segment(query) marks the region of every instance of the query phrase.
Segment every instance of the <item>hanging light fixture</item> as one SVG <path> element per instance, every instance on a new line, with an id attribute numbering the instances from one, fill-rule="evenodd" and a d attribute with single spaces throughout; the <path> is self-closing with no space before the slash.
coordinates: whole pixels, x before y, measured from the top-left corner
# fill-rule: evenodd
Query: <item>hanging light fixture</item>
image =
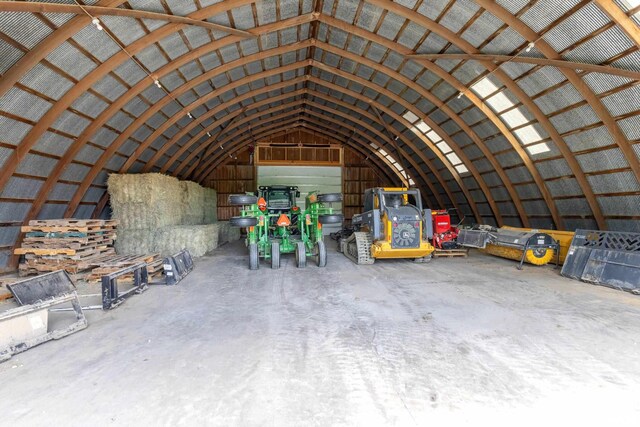
<path id="1" fill-rule="evenodd" d="M 102 24 L 101 26 L 100 20 L 96 17 L 95 16 L 92 20 L 93 25 L 100 31 L 104 30 L 103 29 Z"/>
<path id="2" fill-rule="evenodd" d="M 528 53 L 529 52 L 535 47 L 535 42 L 530 42 L 527 47 L 525 51 Z"/>

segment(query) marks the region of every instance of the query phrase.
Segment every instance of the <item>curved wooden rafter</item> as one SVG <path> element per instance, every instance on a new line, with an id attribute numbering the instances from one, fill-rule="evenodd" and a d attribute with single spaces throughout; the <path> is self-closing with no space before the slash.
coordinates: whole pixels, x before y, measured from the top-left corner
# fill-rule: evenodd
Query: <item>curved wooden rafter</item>
<path id="1" fill-rule="evenodd" d="M 306 46 L 313 41 L 303 41 L 298 43 L 262 52 L 224 65 L 192 80 L 171 93 L 172 97 L 177 97 L 184 93 L 191 87 L 201 83 L 216 75 L 245 63 L 251 62 L 259 58 L 299 49 Z M 135 130 L 170 100 L 169 98 L 163 98 L 134 121 L 110 146 L 108 150 L 114 152 L 118 149 Z M 130 157 L 121 170 L 126 170 L 159 135 L 188 112 L 196 107 L 192 104 L 175 115 L 154 132 Z M 78 193 L 72 200 L 66 213 L 67 216 L 72 215 L 82 197 L 99 171 L 109 159 L 112 153 L 104 152 L 79 188 Z M 248 82 L 250 78 L 260 78 L 260 73 L 234 82 L 224 87 L 225 91 L 237 86 Z M 212 92 L 197 100 L 199 105 L 214 97 L 216 93 Z M 313 62 L 305 64 L 302 60 L 299 65 L 293 64 L 286 66 L 295 69 L 301 66 L 314 64 L 319 67 L 323 65 Z M 357 60 L 357 55 L 349 54 L 352 59 Z M 461 159 L 466 160 L 464 153 L 460 152 Z M 459 180 L 459 185 L 464 189 L 464 184 Z M 443 158 L 444 163 L 448 165 L 449 161 Z M 490 192 L 486 199 L 491 200 Z M 437 124 L 431 122 L 437 130 Z M 435 154 L 440 154 L 438 149 Z M 285 72 L 284 68 L 279 72 Z M 458 173 L 454 173 L 454 178 Z"/>
<path id="2" fill-rule="evenodd" d="M 361 133 L 359 134 L 356 129 L 349 128 L 344 122 L 331 120 L 331 118 L 321 113 L 313 112 L 304 109 L 303 113 L 311 113 L 311 116 L 306 116 L 300 115 L 293 118 L 275 122 L 267 126 L 270 129 L 280 130 L 283 123 L 291 123 L 302 126 L 306 124 L 312 124 L 318 129 L 323 129 L 328 136 L 338 133 L 344 137 L 349 139 L 354 142 L 349 145 L 353 148 L 357 148 L 360 153 L 377 162 L 381 162 L 390 170 L 395 178 L 394 185 L 404 186 L 404 178 L 400 173 L 387 158 L 371 148 L 369 144 L 373 140 L 369 135 Z M 218 153 L 210 165 L 206 173 L 201 174 L 200 178 L 197 182 L 202 183 L 229 155 L 235 153 L 248 143 L 254 142 L 261 138 L 260 133 L 260 128 L 255 132 L 238 131 L 236 136 L 230 145 L 226 148 L 224 153 Z M 255 126 L 273 122 L 272 118 L 259 119 Z M 330 121 L 331 125 L 324 122 L 322 120 Z M 359 139 L 361 136 L 366 140 Z M 256 117 L 260 117 L 259 112 Z"/>
<path id="3" fill-rule="evenodd" d="M 13 1 L 5 1 L 0 2 L 0 12 L 5 11 L 39 13 L 54 13 L 84 15 L 88 13 L 92 16 L 113 16 L 164 21 L 172 23 L 199 26 L 212 30 L 240 36 L 247 38 L 256 37 L 253 33 L 201 20 L 169 14 L 145 11 L 142 10 L 113 7 L 71 4 L 64 4 L 37 2 Z"/>
<path id="4" fill-rule="evenodd" d="M 352 122 L 356 125 L 374 134 L 378 132 L 373 126 L 359 119 L 355 119 L 348 114 L 329 106 L 321 105 L 306 98 L 300 101 L 306 105 L 325 111 L 330 114 L 334 114 Z M 442 208 L 444 204 L 438 193 L 427 176 L 417 164 L 413 158 L 401 150 L 401 153 L 406 160 L 410 162 L 416 173 L 419 174 L 423 181 L 429 188 Z M 366 117 L 374 123 L 376 122 L 376 118 L 352 105 L 346 103 L 342 104 L 334 98 L 325 96 L 325 100 L 332 102 L 360 115 L 360 117 Z M 346 126 L 364 138 L 369 140 L 367 147 L 371 144 L 375 144 L 381 147 L 381 141 L 385 141 L 387 145 L 392 145 L 393 141 L 388 138 L 381 136 L 377 140 L 367 134 L 359 131 L 357 127 Z M 427 160 L 426 166 L 433 172 L 440 184 L 445 190 L 452 203 L 456 204 L 455 199 L 445 183 L 436 173 L 433 165 Z M 235 133 L 229 135 L 212 146 L 214 153 L 217 148 L 229 143 L 244 132 L 241 128 Z M 254 125 L 251 120 L 261 116 L 263 112 L 259 112 L 242 120 L 235 122 L 228 132 L 245 124 L 249 124 L 251 129 Z M 195 176 L 196 181 L 201 181 L 204 176 L 208 175 L 209 168 L 214 159 L 205 159 L 205 163 L 201 165 L 199 174 Z M 326 117 L 325 119 L 331 121 L 338 126 L 345 126 L 344 121 Z M 324 94 L 318 93 L 307 89 L 308 93 L 317 97 Z M 315 111 L 305 110 L 310 114 L 317 114 Z M 389 146 L 387 146 L 385 151 L 390 152 Z M 191 170 L 185 175 L 190 176 Z M 282 104 L 286 108 L 288 104 Z M 474 206 L 470 201 L 470 206 Z"/>
<path id="5" fill-rule="evenodd" d="M 78 16 L 70 20 L 47 37 L 25 55 L 0 78 L 0 98 L 26 73 L 59 46 L 92 22 L 88 16 Z M 215 16 L 241 6 L 251 3 L 255 0 L 226 0 L 199 10 L 189 15 L 188 18 L 199 20 Z M 129 53 L 135 54 L 132 48 L 142 45 L 147 46 L 181 29 L 185 25 L 169 24 L 141 38 L 127 47 Z M 94 6 L 116 7 L 126 2 L 126 0 L 101 0 Z M 116 54 L 124 60 L 128 60 L 128 55 L 122 51 Z M 113 69 L 117 68 L 118 64 L 106 68 Z M 236 36 L 238 42 L 244 38 Z M 110 59 L 119 60 L 115 56 Z M 152 38 L 152 42 L 146 43 Z"/>
<path id="6" fill-rule="evenodd" d="M 607 65 L 600 65 L 562 60 L 524 56 L 489 54 L 448 54 L 410 54 L 405 56 L 411 59 L 419 59 L 432 61 L 441 60 L 467 60 L 482 61 L 509 62 L 530 64 L 560 68 L 565 68 L 576 71 L 581 70 L 619 76 L 635 80 L 640 80 L 640 72 L 618 68 Z"/>
<path id="7" fill-rule="evenodd" d="M 518 198 L 514 198 L 514 203 L 519 211 L 521 218 L 525 218 L 523 220 L 526 226 L 527 220 L 527 218 L 521 205 L 521 203 L 518 203 Z M 513 194 L 515 194 L 515 191 L 513 191 L 510 185 L 506 183 L 505 187 Z M 278 28 L 282 28 L 282 25 L 273 25 L 270 29 L 274 31 Z M 460 119 L 458 119 L 458 124 L 464 126 L 464 122 Z M 479 141 L 479 138 L 474 138 L 472 133 L 471 138 L 477 142 Z M 225 40 L 225 41 L 232 38 L 233 37 L 227 37 L 223 39 L 220 40 Z M 499 166 L 496 170 L 500 173 L 501 169 Z M 452 119 L 456 120 L 457 116 L 454 115 Z M 484 193 L 489 196 L 488 199 L 492 196 L 488 193 Z M 282 24 L 282 22 L 278 23 L 275 24 Z M 220 45 L 224 44 L 221 41 Z M 217 44 L 215 42 L 211 44 Z M 453 144 L 453 147 L 455 147 L 455 144 Z M 464 160 L 464 155 L 462 157 Z M 69 213 L 66 214 L 69 215 Z M 308 19 L 310 18 L 305 18 Z M 509 181 L 504 181 L 507 182 Z"/>
<path id="8" fill-rule="evenodd" d="M 372 153 L 359 143 L 352 143 L 351 141 L 354 134 L 344 131 L 340 128 L 325 128 L 321 126 L 311 118 L 305 117 L 304 120 L 297 125 L 291 125 L 281 131 L 263 137 L 272 139 L 282 134 L 292 133 L 293 131 L 298 130 L 314 135 L 318 135 L 325 138 L 335 140 L 341 143 L 344 147 L 348 147 L 371 161 L 371 164 L 374 168 L 374 172 L 382 181 L 386 185 L 398 185 L 400 179 L 397 174 L 398 171 L 387 163 L 383 162 L 378 156 L 371 156 Z M 254 137 L 254 143 L 257 142 Z M 221 164 L 225 164 L 224 160 Z"/>
<path id="9" fill-rule="evenodd" d="M 397 185 L 394 181 L 388 174 L 390 172 L 395 175 L 394 171 L 380 165 L 377 156 L 369 157 L 371 154 L 364 151 L 363 147 L 357 145 L 353 146 L 349 144 L 351 135 L 340 132 L 340 136 L 336 135 L 335 129 L 328 129 L 313 125 L 307 118 L 305 121 L 295 124 L 289 125 L 282 129 L 274 133 L 270 133 L 267 135 L 258 135 L 258 138 L 254 138 L 248 143 L 253 144 L 267 140 L 272 140 L 281 136 L 286 136 L 297 132 L 301 132 L 314 137 L 324 138 L 335 142 L 356 152 L 371 161 L 368 165 L 371 167 L 375 175 L 380 179 L 383 186 L 393 186 Z M 224 166 L 230 162 L 232 158 L 228 158 L 219 163 L 218 167 Z"/>
<path id="10" fill-rule="evenodd" d="M 640 48 L 640 28 L 613 0 L 594 0 L 601 10 L 609 16 L 626 34 L 637 47 Z"/>
<path id="11" fill-rule="evenodd" d="M 77 17 L 73 19 L 66 24 L 46 39 L 37 48 L 25 55 L 24 59 L 32 53 L 37 51 L 41 52 L 39 54 L 35 54 L 22 64 L 20 60 L 16 65 L 20 65 L 21 72 L 19 77 L 16 73 L 18 69 L 17 70 L 15 66 L 7 72 L 0 81 L 0 95 L 3 89 L 7 90 L 14 85 L 12 84 L 6 87 L 5 86 L 12 78 L 17 77 L 19 78 L 25 71 L 31 68 L 28 65 L 29 61 L 33 61 L 35 57 L 42 54 L 48 48 L 52 49 L 58 46 L 51 40 L 60 40 L 64 41 L 63 38 L 64 36 L 69 34 L 74 35 L 72 27 L 76 26 L 81 29 L 88 24 L 88 18 Z M 638 161 L 633 152 L 631 145 L 621 132 L 616 122 L 612 119 L 610 115 L 604 108 L 602 104 L 592 91 L 591 92 L 597 103 L 600 107 L 599 111 L 596 111 L 605 125 L 612 134 L 616 142 L 623 152 L 636 176 L 640 178 L 640 174 L 638 172 Z M 626 22 L 625 18 L 632 26 L 633 24 L 637 34 L 637 27 L 613 2 L 605 0 L 595 0 L 599 5 L 608 4 L 620 11 L 624 18 L 615 18 L 615 16 L 620 15 L 615 13 L 611 18 L 624 28 L 624 26 L 618 22 Z M 592 193 L 591 189 L 582 172 L 579 168 L 576 161 L 570 156 L 565 155 L 565 153 L 562 153 L 575 175 L 574 168 L 576 164 L 582 177 L 582 181 L 578 174 L 576 176 L 578 181 L 583 188 L 585 182 L 587 185 L 588 191 Z M 587 200 L 592 207 L 592 211 L 594 212 L 594 216 L 599 223 L 604 220 L 601 217 L 599 221 L 599 216 L 596 211 L 599 210 L 599 206 L 594 196 L 591 200 L 586 191 L 585 193 Z M 17 158 L 13 159 L 13 163 L 17 167 L 19 160 L 17 160 L 20 156 L 24 157 L 29 150 L 29 148 L 25 148 L 25 146 L 19 146 L 12 155 L 15 154 Z M 198 11 L 193 14 L 189 15 L 190 17 L 196 14 L 201 14 L 202 17 L 199 19 L 204 19 L 206 13 L 202 12 L 205 10 L 218 10 L 229 9 L 225 7 L 229 5 L 223 6 L 219 4 Z M 0 187 L 3 187 L 12 174 L 12 172 L 6 176 L 6 172 L 4 170 L 0 176 Z M 579 91 L 590 90 L 586 85 L 582 84 L 582 87 L 580 84 L 576 84 L 575 80 L 573 81 L 569 79 Z M 233 7 L 237 7 L 237 5 L 251 3 L 251 1 L 234 1 L 232 2 L 222 2 L 225 3 L 234 3 Z M 97 4 L 108 4 L 115 5 L 123 3 L 122 1 L 116 1 L 108 2 L 102 1 Z M 498 72 L 495 75 L 501 79 L 505 77 L 510 80 L 504 73 Z M 368 2 L 374 4 L 379 3 L 388 3 L 390 2 L 379 0 L 373 0 Z M 513 23 L 508 22 L 499 15 L 491 11 L 493 13 L 509 25 L 514 27 Z M 508 180 L 503 180 L 507 189 L 511 189 L 510 181 Z M 526 107 L 526 102 L 519 96 L 513 91 L 512 91 L 523 103 Z M 547 188 L 544 184 L 541 188 L 536 179 L 536 182 L 542 193 L 542 190 Z M 548 199 L 543 196 L 547 202 L 550 210 L 555 204 L 549 204 Z M 512 19 L 514 19 L 519 22 L 520 22 L 516 17 L 512 15 L 505 11 L 507 15 L 510 15 Z M 494 2 L 478 1 L 479 4 L 486 3 L 496 3 Z M 593 98 L 584 97 L 591 104 Z M 174 27 L 182 27 L 179 25 L 175 25 L 171 24 L 166 26 L 167 27 L 171 26 Z M 11 165 L 11 159 L 5 163 L 5 165 Z M 634 42 L 638 45 L 638 38 L 634 38 Z M 554 137 L 553 132 L 548 132 L 553 139 Z M 559 135 L 556 130 L 556 137 L 562 139 Z M 67 24 L 72 24 L 68 28 L 62 29 L 67 26 Z M 544 52 L 545 56 L 549 57 L 548 52 Z M 33 64 L 34 66 L 40 60 L 36 60 Z M 535 104 L 529 98 L 529 102 L 533 105 Z M 32 145 L 37 142 L 38 138 L 36 138 Z M 570 159 L 573 159 L 573 168 Z M 594 210 L 594 203 L 597 208 L 597 210 Z M 432 30 L 438 32 L 432 28 L 426 27 Z M 544 126 L 542 122 L 539 119 L 538 121 Z M 516 86 L 514 82 L 511 80 L 512 84 Z M 509 85 L 505 83 L 505 87 L 506 85 L 509 89 Z M 73 158 L 72 156 L 69 160 L 69 163 Z M 153 33 L 149 34 L 149 36 L 155 33 L 155 30 Z M 499 127 L 499 130 L 503 131 L 504 130 Z M 627 147 L 625 152 L 625 142 Z M 169 34 L 166 34 L 162 37 L 165 37 Z M 229 39 L 232 37 L 228 37 L 224 39 Z M 131 45 L 134 45 L 138 42 L 135 42 Z M 64 108 L 59 112 L 61 113 L 65 108 Z M 9 79 L 5 80 L 8 75 Z M 481 109 L 487 113 L 488 111 Z M 618 137 L 622 136 L 622 140 Z M 552 125 L 551 128 L 555 131 Z M 515 204 L 515 199 L 512 198 Z M 481 103 L 483 101 L 477 100 Z M 634 167 L 634 160 L 636 165 Z M 603 10 L 608 13 L 604 8 Z M 534 111 L 531 112 L 535 115 Z M 57 179 L 52 182 L 58 181 Z M 490 4 L 489 7 L 493 7 Z M 145 47 L 141 47 L 140 50 Z M 596 110 L 595 106 L 593 110 Z M 46 114 L 45 117 L 49 117 Z M 442 133 L 441 136 L 445 136 Z M 484 6 L 485 9 L 489 10 Z M 127 9 L 121 9 L 124 10 L 129 10 Z M 533 30 L 528 29 L 532 32 Z M 549 49 L 554 50 L 549 47 Z M 45 55 L 41 57 L 44 58 Z M 630 153 L 632 157 L 629 156 Z M 147 38 L 148 36 L 143 37 Z M 477 182 L 480 184 L 480 181 Z M 503 11 L 505 10 L 501 8 Z M 527 29 L 529 28 L 525 26 Z M 13 82 L 17 81 L 17 79 Z M 66 37 L 69 38 L 70 36 Z M 119 100 L 115 101 L 118 102 Z M 449 76 L 451 78 L 453 77 Z M 526 167 L 526 161 L 525 164 Z M 535 181 L 535 175 L 534 178 Z M 553 216 L 553 210 L 552 213 Z"/>
<path id="12" fill-rule="evenodd" d="M 249 143 L 254 142 L 256 139 L 269 138 L 292 132 L 298 129 L 309 129 L 320 134 L 325 137 L 335 140 L 339 140 L 343 145 L 348 146 L 356 151 L 370 160 L 375 173 L 382 179 L 384 185 L 395 186 L 400 186 L 399 181 L 395 181 L 391 176 L 394 176 L 398 180 L 397 170 L 387 163 L 382 162 L 382 160 L 376 156 L 371 157 L 364 151 L 364 147 L 359 144 L 350 144 L 351 135 L 340 132 L 345 138 L 340 138 L 335 135 L 336 128 L 330 130 L 308 124 L 309 120 L 305 118 L 305 121 L 298 123 L 292 123 L 284 127 L 280 126 L 276 129 L 269 130 L 262 134 L 251 137 Z M 108 192 L 105 190 L 94 210 L 92 218 L 99 218 L 105 207 L 109 199 Z M 231 156 L 220 161 L 220 165 L 224 165 L 231 160 Z"/>
<path id="13" fill-rule="evenodd" d="M 636 155 L 629 141 L 621 130 L 618 124 L 604 106 L 602 102 L 593 91 L 575 71 L 561 68 L 559 69 L 593 110 L 607 129 L 615 143 L 622 153 L 634 174 L 640 183 L 640 161 Z M 473 0 L 480 6 L 500 19 L 520 34 L 526 40 L 536 43 L 536 48 L 548 59 L 561 60 L 562 56 L 558 53 L 532 29 L 501 6 L 490 0 Z M 593 195 L 593 191 L 583 173 L 575 177 L 581 185 L 581 189 Z M 571 156 L 563 155 L 570 167 L 578 163 L 571 152 Z M 496 69 L 495 73 L 504 83 L 506 74 L 502 70 Z M 606 229 L 604 218 L 600 215 L 599 222 L 603 223 L 602 229 Z M 600 208 L 595 197 L 591 196 L 593 203 Z M 514 82 L 513 84 L 522 94 L 523 92 Z M 559 134 L 552 125 L 552 133 Z M 565 143 L 561 144 L 569 151 Z M 534 103 L 529 98 L 529 102 Z M 562 147 L 557 147 L 562 151 Z"/>

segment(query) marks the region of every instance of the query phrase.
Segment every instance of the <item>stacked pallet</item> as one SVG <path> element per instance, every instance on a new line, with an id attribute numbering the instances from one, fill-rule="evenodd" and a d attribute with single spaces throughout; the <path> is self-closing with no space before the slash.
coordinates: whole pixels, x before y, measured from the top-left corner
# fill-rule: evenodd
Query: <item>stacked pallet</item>
<path id="1" fill-rule="evenodd" d="M 113 246 L 116 235 L 117 220 L 93 220 L 61 219 L 59 220 L 32 220 L 27 226 L 23 226 L 21 230 L 25 235 L 21 247 L 14 250 L 15 255 L 25 255 L 25 261 L 18 266 L 20 276 L 49 272 L 63 269 L 72 274 L 88 269 L 97 258 L 116 254 Z"/>
<path id="2" fill-rule="evenodd" d="M 100 282 L 103 275 L 107 275 L 127 267 L 139 264 L 143 262 L 147 264 L 147 271 L 149 280 L 158 279 L 163 275 L 163 260 L 158 253 L 149 255 L 140 255 L 104 256 L 89 262 L 90 273 L 84 278 L 88 282 Z M 128 276 L 123 276 L 124 280 Z"/>

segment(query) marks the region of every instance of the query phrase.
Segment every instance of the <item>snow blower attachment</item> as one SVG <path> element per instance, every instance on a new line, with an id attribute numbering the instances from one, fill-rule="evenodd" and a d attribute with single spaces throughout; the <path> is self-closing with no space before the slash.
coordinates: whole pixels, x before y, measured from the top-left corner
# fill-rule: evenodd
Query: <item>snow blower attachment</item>
<path id="1" fill-rule="evenodd" d="M 373 264 L 376 259 L 393 258 L 408 258 L 420 261 L 426 260 L 435 249 L 429 242 L 433 235 L 432 226 L 432 216 L 430 210 L 423 210 L 419 190 L 403 188 L 374 188 L 365 190 L 364 213 L 353 216 L 352 225 L 357 230 L 349 236 L 339 241 L 340 250 L 348 258 L 357 264 Z"/>
<path id="2" fill-rule="evenodd" d="M 548 234 L 539 232 L 535 230 L 518 230 L 503 228 L 496 228 L 488 226 L 479 226 L 472 229 L 459 229 L 457 240 L 458 245 L 481 249 L 487 253 L 500 257 L 520 261 L 517 269 L 522 269 L 524 262 L 535 265 L 545 265 L 552 261 L 556 254 L 556 265 L 558 265 L 558 259 L 560 248 L 559 243 Z"/>
<path id="3" fill-rule="evenodd" d="M 241 215 L 230 218 L 230 225 L 247 229 L 246 243 L 249 250 L 249 269 L 254 270 L 259 269 L 259 259 L 263 258 L 271 261 L 271 268 L 276 269 L 280 267 L 280 254 L 295 253 L 297 268 L 306 267 L 306 259 L 310 256 L 315 258 L 316 264 L 320 267 L 326 267 L 327 255 L 323 237 L 322 226 L 326 224 L 341 224 L 344 216 L 334 213 L 332 203 L 342 201 L 342 194 L 335 193 L 319 194 L 315 192 L 309 193 L 305 200 L 305 209 L 301 210 L 296 204 L 296 198 L 301 195 L 296 186 L 261 186 L 256 195 L 244 194 L 230 195 L 229 200 L 230 204 L 243 206 Z"/>

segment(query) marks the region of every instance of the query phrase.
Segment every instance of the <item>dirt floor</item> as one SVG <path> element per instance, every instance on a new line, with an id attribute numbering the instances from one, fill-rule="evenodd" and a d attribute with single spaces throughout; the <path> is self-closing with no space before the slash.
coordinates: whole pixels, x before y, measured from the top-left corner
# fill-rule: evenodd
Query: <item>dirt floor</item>
<path id="1" fill-rule="evenodd" d="M 330 251 L 328 267 L 320 270 L 310 259 L 306 269 L 296 269 L 292 256 L 283 256 L 281 270 L 271 270 L 264 262 L 259 271 L 248 271 L 243 243 L 239 242 L 221 247 L 212 256 L 199 259 L 192 274 L 176 287 L 154 287 L 110 312 L 88 311 L 89 328 L 74 335 L 36 347 L 0 365 L 0 425 L 152 425 L 281 426 L 476 425 L 491 419 L 492 425 L 575 425 L 580 424 L 637 425 L 640 408 L 640 297 L 563 278 L 551 267 L 527 267 L 519 272 L 514 262 L 474 253 L 467 259 L 437 259 L 425 265 L 404 261 L 381 261 L 372 266 L 355 266 L 340 254 Z"/>

